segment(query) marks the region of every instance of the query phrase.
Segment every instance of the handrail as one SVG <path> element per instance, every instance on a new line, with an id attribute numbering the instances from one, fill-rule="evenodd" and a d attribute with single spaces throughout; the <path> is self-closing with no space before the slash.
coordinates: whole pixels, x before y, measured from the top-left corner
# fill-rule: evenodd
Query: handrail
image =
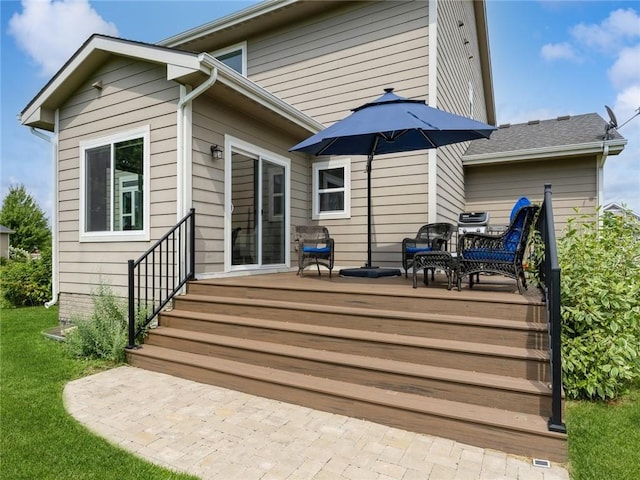
<path id="1" fill-rule="evenodd" d="M 551 417 L 548 421 L 548 430 L 556 432 L 566 433 L 566 426 L 563 421 L 562 412 L 562 368 L 561 345 L 561 290 L 560 286 L 561 274 L 558 258 L 553 214 L 551 184 L 544 184 L 544 199 L 537 225 L 537 229 L 541 236 L 544 244 L 544 258 L 540 266 L 540 280 L 545 295 L 549 335 L 552 399 L 552 412 Z"/>
<path id="2" fill-rule="evenodd" d="M 151 247 L 137 260 L 128 260 L 128 342 L 127 349 L 136 349 L 136 338 L 142 333 L 152 320 L 195 274 L 195 209 L 191 208 L 189 213 Z M 136 316 L 142 310 L 146 311 L 144 322 L 136 327 Z"/>

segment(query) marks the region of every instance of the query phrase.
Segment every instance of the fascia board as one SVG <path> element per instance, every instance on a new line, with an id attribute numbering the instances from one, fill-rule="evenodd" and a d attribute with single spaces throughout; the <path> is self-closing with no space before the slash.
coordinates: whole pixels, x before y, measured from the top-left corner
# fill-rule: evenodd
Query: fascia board
<path id="1" fill-rule="evenodd" d="M 616 140 L 603 141 L 571 145 L 546 147 L 531 149 L 494 153 L 471 155 L 462 157 L 463 165 L 467 166 L 474 165 L 491 164 L 556 158 L 560 157 L 589 155 L 602 153 L 606 142 L 609 148 L 609 155 L 615 155 L 619 154 L 627 143 L 627 139 L 614 139 Z"/>
<path id="2" fill-rule="evenodd" d="M 246 97 L 279 115 L 282 117 L 314 134 L 324 129 L 324 125 L 296 109 L 296 108 L 287 103 L 227 66 L 210 55 L 205 53 L 199 55 L 202 61 L 206 66 L 215 67 L 219 70 L 217 81 L 236 91 Z"/>
<path id="3" fill-rule="evenodd" d="M 65 86 L 71 81 L 87 74 L 84 67 L 94 60 L 113 54 L 134 58 L 150 62 L 171 65 L 172 68 L 168 69 L 168 75 L 183 75 L 188 71 L 192 72 L 201 70 L 208 75 L 208 70 L 204 69 L 200 62 L 197 54 L 179 51 L 172 51 L 166 48 L 109 37 L 93 36 L 75 54 L 25 108 L 20 116 L 20 122 L 24 125 L 36 126 L 32 122 L 41 116 L 38 112 L 42 110 L 54 110 L 59 105 L 53 105 L 65 90 Z M 53 129 L 53 124 L 48 127 L 38 124 L 42 128 Z"/>
<path id="4" fill-rule="evenodd" d="M 296 3 L 299 0 L 272 0 L 260 2 L 256 5 L 247 8 L 195 28 L 186 31 L 161 41 L 156 44 L 168 47 L 174 47 L 211 34 L 222 29 L 226 29 L 280 9 L 285 6 Z"/>

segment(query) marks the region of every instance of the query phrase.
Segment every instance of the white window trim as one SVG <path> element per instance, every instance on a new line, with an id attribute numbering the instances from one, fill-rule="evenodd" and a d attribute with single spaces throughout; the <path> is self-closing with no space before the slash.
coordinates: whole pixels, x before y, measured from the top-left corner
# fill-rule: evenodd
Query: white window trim
<path id="1" fill-rule="evenodd" d="M 345 158 L 343 159 L 331 159 L 327 161 L 315 162 L 312 167 L 312 220 L 331 219 L 342 219 L 351 218 L 351 158 Z M 320 170 L 334 169 L 332 168 L 344 168 L 344 210 L 340 211 L 326 212 L 320 212 L 320 203 L 318 183 Z"/>
<path id="2" fill-rule="evenodd" d="M 150 127 L 147 125 L 142 127 L 94 139 L 80 141 L 79 167 L 80 181 L 79 212 L 79 242 L 111 242 L 134 241 L 150 241 L 150 235 Z M 109 144 L 131 140 L 137 138 L 143 138 L 143 205 L 144 211 L 143 220 L 144 230 L 101 232 L 86 232 L 85 202 L 86 196 L 85 171 L 85 154 L 86 150 Z"/>
<path id="3" fill-rule="evenodd" d="M 239 50 L 242 52 L 242 70 L 241 75 L 247 77 L 247 43 L 248 42 L 244 41 L 237 44 L 218 50 L 209 53 L 215 58 L 219 56 L 225 55 L 233 52 Z"/>

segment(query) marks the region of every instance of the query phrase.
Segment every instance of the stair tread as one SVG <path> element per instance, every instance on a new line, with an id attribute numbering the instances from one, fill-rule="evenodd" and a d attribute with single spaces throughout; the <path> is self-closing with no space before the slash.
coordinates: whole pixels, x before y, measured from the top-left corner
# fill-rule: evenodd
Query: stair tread
<path id="1" fill-rule="evenodd" d="M 286 356 L 343 365 L 348 365 L 354 367 L 446 381 L 454 383 L 461 383 L 520 392 L 544 395 L 550 395 L 550 390 L 544 382 L 494 374 L 404 362 L 395 360 L 336 352 L 282 344 L 185 330 L 162 326 L 152 330 L 150 334 L 217 344 Z"/>
<path id="2" fill-rule="evenodd" d="M 546 418 L 537 415 L 525 414 L 447 400 L 432 398 L 426 399 L 422 396 L 349 383 L 335 380 L 222 359 L 145 344 L 140 349 L 129 351 L 129 355 L 136 355 L 170 361 L 259 380 L 335 396 L 339 396 L 369 403 L 374 403 L 402 409 L 474 423 L 516 431 L 528 432 L 547 437 L 565 439 L 566 435 L 548 431 Z"/>
<path id="3" fill-rule="evenodd" d="M 326 282 L 319 284 L 310 277 L 304 282 L 287 283 L 279 282 L 275 284 L 269 283 L 259 276 L 234 278 L 234 277 L 202 279 L 197 280 L 198 284 L 230 288 L 238 287 L 246 289 L 267 290 L 285 290 L 295 292 L 308 292 L 317 293 L 320 285 L 323 290 L 345 294 L 355 294 L 385 296 L 391 297 L 447 299 L 451 298 L 451 291 L 436 289 L 413 289 L 403 285 L 398 286 L 386 285 L 386 291 L 372 291 L 368 284 L 356 283 L 345 283 L 333 284 Z M 468 290 L 456 292 L 456 300 L 497 303 L 520 305 L 543 305 L 542 299 L 535 299 L 530 296 L 502 294 L 498 301 L 495 296 L 489 300 L 485 292 Z"/>
<path id="4" fill-rule="evenodd" d="M 288 301 L 246 298 L 240 297 L 222 297 L 189 293 L 176 299 L 181 300 L 192 300 L 211 303 L 221 303 L 241 305 L 262 306 L 273 308 L 286 308 L 290 310 L 307 311 L 321 311 L 325 313 L 337 313 L 347 315 L 399 319 L 448 323 L 459 323 L 480 326 L 490 326 L 498 328 L 518 329 L 528 331 L 546 331 L 547 327 L 546 323 L 501 319 L 468 315 L 454 315 L 435 313 L 410 312 L 404 311 L 375 309 L 363 307 L 351 307 Z"/>
<path id="5" fill-rule="evenodd" d="M 269 320 L 260 320 L 217 314 L 187 312 L 180 310 L 178 314 L 176 311 L 162 313 L 169 316 L 186 315 L 192 318 L 206 318 L 246 325 L 253 325 L 265 328 L 270 328 L 341 338 L 350 338 L 375 342 L 400 344 L 404 345 L 436 349 L 464 352 L 471 352 L 482 355 L 500 356 L 505 357 L 535 359 L 541 361 L 548 361 L 548 352 L 544 350 L 460 341 L 456 340 L 437 339 L 372 331 L 367 331 L 345 328 L 322 326 L 291 322 L 281 322 Z"/>

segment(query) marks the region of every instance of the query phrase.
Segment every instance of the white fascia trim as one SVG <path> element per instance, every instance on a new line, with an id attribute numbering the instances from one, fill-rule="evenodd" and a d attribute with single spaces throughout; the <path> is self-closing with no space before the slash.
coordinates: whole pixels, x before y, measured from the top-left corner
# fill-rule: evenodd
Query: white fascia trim
<path id="1" fill-rule="evenodd" d="M 138 43 L 126 40 L 96 35 L 90 38 L 87 42 L 52 79 L 23 112 L 20 119 L 21 123 L 26 125 L 35 121 L 46 114 L 47 110 L 41 110 L 44 104 L 77 70 L 87 59 L 97 51 L 101 51 L 112 54 L 135 58 L 151 62 L 165 64 L 172 68 L 168 68 L 168 80 L 174 79 L 185 74 L 198 71 L 208 74 L 209 72 L 203 69 L 197 54 L 177 50 L 173 51 L 167 48 Z"/>
<path id="2" fill-rule="evenodd" d="M 298 0 L 271 0 L 262 2 L 208 23 L 194 28 L 161 41 L 157 44 L 163 46 L 174 47 L 205 36 L 210 35 L 220 30 L 232 27 L 236 25 L 280 9 L 285 6 L 297 3 Z"/>
<path id="3" fill-rule="evenodd" d="M 216 59 L 208 53 L 204 53 L 199 56 L 202 63 L 211 67 L 217 67 L 219 71 L 218 82 L 222 83 L 255 102 L 276 113 L 284 118 L 314 134 L 325 129 L 324 125 L 301 112 L 294 107 L 277 97 Z"/>
<path id="4" fill-rule="evenodd" d="M 465 166 L 474 165 L 491 164 L 532 160 L 545 158 L 546 159 L 570 156 L 574 156 L 596 154 L 602 153 L 606 144 L 609 150 L 609 155 L 615 155 L 621 152 L 627 143 L 627 139 L 617 139 L 604 142 L 602 141 L 571 145 L 545 147 L 496 153 L 469 155 L 461 157 Z"/>

